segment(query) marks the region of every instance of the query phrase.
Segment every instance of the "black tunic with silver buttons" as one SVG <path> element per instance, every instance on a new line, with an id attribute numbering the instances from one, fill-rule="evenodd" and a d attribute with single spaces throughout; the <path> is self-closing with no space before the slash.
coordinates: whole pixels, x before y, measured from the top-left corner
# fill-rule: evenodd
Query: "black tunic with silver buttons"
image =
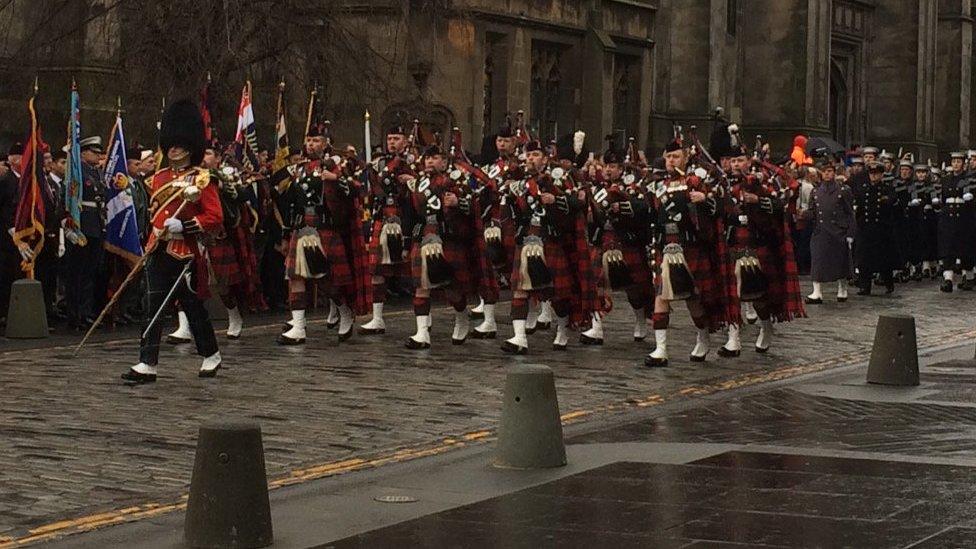
<path id="1" fill-rule="evenodd" d="M 973 241 L 976 234 L 976 203 L 973 199 L 973 190 L 974 175 L 966 172 L 948 174 L 942 179 L 941 200 L 941 208 L 938 221 L 938 246 L 940 259 L 949 266 L 960 264 L 962 268 L 972 268 L 976 248 Z"/>
<path id="2" fill-rule="evenodd" d="M 896 269 L 901 261 L 898 255 L 894 232 L 895 211 L 897 203 L 891 186 L 883 182 L 873 183 L 865 181 L 854 188 L 854 202 L 856 226 L 855 249 L 855 259 L 859 270 L 863 273 L 885 272 Z"/>

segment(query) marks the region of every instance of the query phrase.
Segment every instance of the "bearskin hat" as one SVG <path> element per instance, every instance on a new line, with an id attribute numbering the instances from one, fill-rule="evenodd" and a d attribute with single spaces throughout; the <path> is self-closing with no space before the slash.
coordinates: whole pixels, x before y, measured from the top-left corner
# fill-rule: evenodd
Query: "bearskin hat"
<path id="1" fill-rule="evenodd" d="M 183 99 L 170 104 L 162 117 L 160 129 L 160 147 L 165 152 L 174 147 L 181 147 L 189 151 L 192 165 L 198 165 L 202 162 L 206 145 L 203 120 L 196 104 L 189 100 Z"/>

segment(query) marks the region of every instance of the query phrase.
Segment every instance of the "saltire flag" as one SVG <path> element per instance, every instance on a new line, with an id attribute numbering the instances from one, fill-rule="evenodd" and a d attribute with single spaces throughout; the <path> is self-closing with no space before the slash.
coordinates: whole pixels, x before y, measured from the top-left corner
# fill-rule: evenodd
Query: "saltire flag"
<path id="1" fill-rule="evenodd" d="M 105 249 L 135 263 L 143 254 L 136 218 L 136 211 L 129 187 L 131 180 L 127 171 L 126 148 L 121 115 L 117 114 L 116 120 L 110 138 L 104 179 L 107 203 Z"/>
<path id="2" fill-rule="evenodd" d="M 20 169 L 19 196 L 15 215 L 13 241 L 19 247 L 28 246 L 32 252 L 32 258 L 22 262 L 21 267 L 28 277 L 33 278 L 33 262 L 42 249 L 44 242 L 44 230 L 46 214 L 42 193 L 48 192 L 43 169 L 43 155 L 47 146 L 43 141 L 34 106 L 35 97 L 31 96 L 28 106 L 31 123 L 30 136 L 23 152 Z"/>
<path id="3" fill-rule="evenodd" d="M 80 145 L 80 96 L 76 86 L 73 82 L 71 93 L 71 112 L 68 124 L 68 144 L 67 164 L 64 189 L 65 197 L 64 202 L 67 215 L 67 222 L 68 228 L 80 230 L 80 226 L 83 178 Z"/>
<path id="4" fill-rule="evenodd" d="M 210 91 L 211 78 L 209 72 L 207 76 L 207 81 L 200 94 L 200 107 L 201 115 L 204 125 L 205 138 L 208 145 L 212 143 L 215 138 L 212 122 L 212 99 Z"/>
<path id="5" fill-rule="evenodd" d="M 289 152 L 289 144 L 284 107 L 284 92 L 285 84 L 283 82 L 279 84 L 279 89 L 276 112 L 276 147 L 275 154 L 272 166 L 272 172 L 276 171 L 284 167 L 287 163 Z"/>
<path id="6" fill-rule="evenodd" d="M 254 172 L 258 170 L 259 164 L 257 154 L 257 142 L 255 128 L 255 122 L 251 100 L 251 84 L 248 80 L 242 91 L 241 102 L 238 111 L 238 118 L 235 142 L 236 156 L 246 170 Z"/>

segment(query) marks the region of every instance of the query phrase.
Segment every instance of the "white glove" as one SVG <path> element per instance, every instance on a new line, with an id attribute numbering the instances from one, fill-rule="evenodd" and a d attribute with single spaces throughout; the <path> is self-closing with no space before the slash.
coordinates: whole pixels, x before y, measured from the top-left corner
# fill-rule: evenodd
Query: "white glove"
<path id="1" fill-rule="evenodd" d="M 967 202 L 972 201 L 974 197 L 972 193 L 971 193 L 968 192 L 963 195 L 963 200 Z"/>
<path id="2" fill-rule="evenodd" d="M 164 221 L 164 228 L 168 233 L 173 234 L 178 234 L 182 233 L 183 229 L 183 223 L 178 219 L 170 217 Z"/>
<path id="3" fill-rule="evenodd" d="M 700 167 L 699 167 L 694 170 L 694 174 L 700 179 L 704 180 L 708 175 L 707 171 Z"/>
<path id="4" fill-rule="evenodd" d="M 921 200 L 917 198 L 913 199 L 912 199 L 909 204 L 911 206 L 917 206 L 921 204 Z"/>
<path id="5" fill-rule="evenodd" d="M 941 201 L 940 202 L 940 198 L 936 197 L 934 198 L 932 198 L 931 201 L 933 205 L 939 205 Z"/>
<path id="6" fill-rule="evenodd" d="M 63 226 L 59 231 L 58 247 L 57 252 L 57 257 L 62 258 L 66 252 L 65 237 L 65 232 Z"/>
<path id="7" fill-rule="evenodd" d="M 853 237 L 846 237 L 846 241 L 849 247 L 853 245 L 854 239 Z"/>

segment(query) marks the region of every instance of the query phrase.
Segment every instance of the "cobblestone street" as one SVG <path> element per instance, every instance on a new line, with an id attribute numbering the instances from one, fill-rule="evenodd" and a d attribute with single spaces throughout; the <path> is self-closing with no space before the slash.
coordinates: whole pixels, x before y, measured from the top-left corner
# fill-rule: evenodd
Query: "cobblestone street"
<path id="1" fill-rule="evenodd" d="M 891 312 L 914 314 L 920 348 L 973 339 L 975 293 L 940 294 L 933 282 L 900 286 L 894 297 L 857 298 L 807 308 L 811 318 L 778 327 L 773 349 L 765 356 L 751 351 L 757 330 L 754 325 L 743 329 L 744 354 L 738 359 L 718 359 L 713 352 L 725 338 L 713 336 L 713 350 L 705 364 L 692 364 L 686 359 L 695 335 L 681 306 L 672 317 L 671 368 L 651 371 L 640 366 L 650 344 L 631 341 L 629 311 L 611 313 L 605 348 L 586 348 L 574 343 L 567 354 L 550 351 L 551 332 L 532 335 L 530 355 L 513 360 L 499 352 L 499 341 L 471 341 L 460 347 L 450 346 L 450 317 L 445 309 L 434 313 L 433 350 L 414 354 L 401 345 L 412 331 L 413 319 L 406 311 L 389 315 L 386 335 L 377 340 L 357 336 L 340 346 L 320 318 L 310 329 L 308 346 L 286 349 L 272 343 L 279 326 L 249 328 L 240 342 L 222 342 L 225 367 L 215 381 L 196 378 L 198 361 L 189 348 L 164 347 L 159 381 L 152 386 L 125 387 L 117 377 L 137 357 L 136 340 L 94 344 L 75 359 L 70 347 L 9 351 L 0 354 L 0 539 L 17 538 L 53 521 L 137 505 L 178 501 L 188 486 L 197 428 L 211 418 L 251 419 L 262 425 L 269 480 L 281 484 L 332 468 L 342 461 L 392 455 L 398 450 L 480 437 L 497 422 L 505 369 L 514 360 L 546 364 L 555 370 L 561 410 L 568 421 L 587 421 L 620 410 L 696 396 L 865 360 L 871 346 L 877 314 Z M 726 431 L 694 430 L 695 418 L 689 415 L 681 426 L 682 437 L 705 442 L 762 442 L 763 432 L 750 427 L 747 436 L 730 425 Z M 786 401 L 818 414 L 817 395 L 792 395 Z M 868 437 L 858 440 L 859 449 L 877 449 Z M 972 446 L 948 445 L 944 452 L 971 451 Z M 966 395 L 946 394 L 929 400 L 953 400 Z M 839 422 L 857 410 L 836 410 Z M 939 447 L 928 441 L 929 453 L 940 453 Z M 743 400 L 742 413 L 757 406 Z"/>

